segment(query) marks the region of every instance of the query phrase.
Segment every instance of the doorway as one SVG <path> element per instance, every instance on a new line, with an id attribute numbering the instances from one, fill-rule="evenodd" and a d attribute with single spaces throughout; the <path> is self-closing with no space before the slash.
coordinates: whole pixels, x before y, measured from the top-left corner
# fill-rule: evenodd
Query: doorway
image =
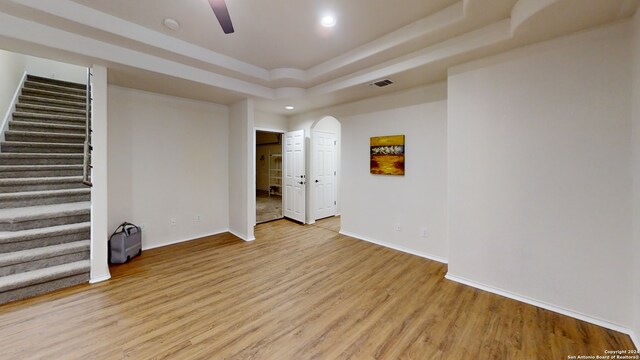
<path id="1" fill-rule="evenodd" d="M 256 180 L 256 223 L 261 223 L 275 220 L 283 218 L 282 193 L 282 133 L 258 130 L 256 133 Z"/>
<path id="2" fill-rule="evenodd" d="M 335 117 L 326 116 L 314 122 L 311 128 L 311 152 L 310 163 L 311 175 L 310 179 L 311 202 L 310 206 L 312 222 L 318 221 L 322 224 L 330 224 L 331 229 L 340 226 L 339 210 L 340 204 L 339 198 L 341 155 L 341 124 Z"/>
<path id="3" fill-rule="evenodd" d="M 313 162 L 314 170 L 314 178 L 312 182 L 315 209 L 314 210 L 315 220 L 331 217 L 336 215 L 337 200 L 336 196 L 337 160 L 337 138 L 335 133 L 329 133 L 321 131 L 314 131 L 312 141 L 314 158 Z"/>

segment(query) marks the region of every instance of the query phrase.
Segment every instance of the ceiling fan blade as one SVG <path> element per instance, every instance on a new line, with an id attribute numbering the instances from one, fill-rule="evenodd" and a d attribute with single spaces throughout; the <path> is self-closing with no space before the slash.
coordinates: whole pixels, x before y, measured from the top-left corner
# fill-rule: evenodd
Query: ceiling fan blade
<path id="1" fill-rule="evenodd" d="M 234 29 L 231 21 L 227 6 L 226 5 L 225 0 L 208 0 L 210 5 L 220 24 L 225 34 L 234 33 Z"/>

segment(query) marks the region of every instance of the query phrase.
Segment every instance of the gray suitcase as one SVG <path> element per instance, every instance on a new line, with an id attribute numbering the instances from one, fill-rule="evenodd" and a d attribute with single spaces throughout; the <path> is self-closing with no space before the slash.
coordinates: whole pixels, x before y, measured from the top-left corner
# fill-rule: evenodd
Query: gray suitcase
<path id="1" fill-rule="evenodd" d="M 126 222 L 121 224 L 111 236 L 109 240 L 109 262 L 113 264 L 120 264 L 128 262 L 132 258 L 141 254 L 141 241 L 142 229 L 136 225 Z"/>

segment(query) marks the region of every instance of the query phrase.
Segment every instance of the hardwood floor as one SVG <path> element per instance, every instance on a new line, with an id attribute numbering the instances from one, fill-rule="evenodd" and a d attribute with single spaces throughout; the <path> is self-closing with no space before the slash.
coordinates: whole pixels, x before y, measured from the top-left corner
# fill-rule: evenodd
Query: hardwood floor
<path id="1" fill-rule="evenodd" d="M 79 286 L 36 298 L 0 306 L 0 359 L 13 359 L 322 359 L 567 359 L 568 355 L 602 355 L 604 350 L 634 349 L 628 336 L 564 316 L 445 280 L 446 265 L 349 238 L 329 229 L 338 219 L 333 218 L 313 226 L 302 226 L 283 220 L 258 225 L 255 242 L 247 243 L 227 234 L 148 251 L 131 263 L 112 268 L 113 280 L 99 284 Z"/>
<path id="2" fill-rule="evenodd" d="M 333 216 L 335 217 L 331 217 L 322 219 L 316 221 L 314 225 L 319 227 L 334 231 L 335 232 L 339 232 L 340 230 L 340 216 Z"/>

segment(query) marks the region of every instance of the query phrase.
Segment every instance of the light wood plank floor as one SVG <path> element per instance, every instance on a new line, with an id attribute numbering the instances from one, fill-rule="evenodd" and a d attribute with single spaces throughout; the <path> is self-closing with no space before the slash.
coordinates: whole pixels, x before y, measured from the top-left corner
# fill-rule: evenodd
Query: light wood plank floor
<path id="1" fill-rule="evenodd" d="M 597 355 L 608 349 L 634 349 L 628 336 L 564 316 L 445 280 L 446 266 L 441 264 L 339 235 L 335 230 L 338 218 L 320 221 L 316 226 L 301 226 L 282 219 L 257 226 L 255 242 L 247 243 L 226 234 L 145 252 L 131 263 L 112 268 L 112 281 L 91 285 L 83 285 L 36 298 L 0 306 L 0 358 L 9 359 L 296 359 L 566 359 L 568 355 Z"/>
<path id="2" fill-rule="evenodd" d="M 337 217 L 333 217 L 317 220 L 314 225 L 318 227 L 324 228 L 335 232 L 339 232 L 340 230 L 340 216 L 335 216 Z"/>

